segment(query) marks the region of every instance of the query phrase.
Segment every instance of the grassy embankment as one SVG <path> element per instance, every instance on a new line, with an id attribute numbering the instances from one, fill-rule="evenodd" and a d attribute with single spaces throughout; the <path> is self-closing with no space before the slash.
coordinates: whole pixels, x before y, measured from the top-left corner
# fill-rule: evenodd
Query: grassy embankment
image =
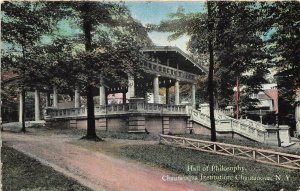
<path id="1" fill-rule="evenodd" d="M 84 187 L 78 183 L 74 180 L 67 177 L 48 166 L 45 166 L 36 160 L 29 157 L 24 154 L 19 152 L 12 148 L 3 145 L 2 148 L 1 157 L 3 165 L 2 168 L 2 186 L 3 191 L 43 191 L 47 190 L 56 191 L 68 191 L 72 190 L 81 191 L 90 191 L 90 189 Z"/>

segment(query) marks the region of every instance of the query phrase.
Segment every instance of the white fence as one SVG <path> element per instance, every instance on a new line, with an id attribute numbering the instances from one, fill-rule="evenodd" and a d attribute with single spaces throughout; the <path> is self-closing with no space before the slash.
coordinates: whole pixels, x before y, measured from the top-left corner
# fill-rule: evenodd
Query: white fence
<path id="1" fill-rule="evenodd" d="M 179 147 L 197 150 L 216 154 L 229 156 L 237 158 L 252 160 L 262 163 L 274 165 L 283 167 L 287 168 L 300 170 L 300 155 L 295 155 L 284 153 L 267 150 L 254 148 L 222 143 L 192 139 L 181 137 L 172 136 L 166 135 L 160 135 L 160 143 L 163 144 Z"/>

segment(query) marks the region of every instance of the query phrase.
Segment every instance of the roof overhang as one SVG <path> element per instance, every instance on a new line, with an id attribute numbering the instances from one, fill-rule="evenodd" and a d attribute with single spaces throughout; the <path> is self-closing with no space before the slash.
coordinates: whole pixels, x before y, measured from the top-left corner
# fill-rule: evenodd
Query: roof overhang
<path id="1" fill-rule="evenodd" d="M 180 62 L 181 65 L 184 64 L 191 68 L 195 67 L 200 71 L 193 71 L 196 72 L 198 75 L 199 73 L 199 72 L 207 74 L 208 72 L 206 68 L 205 68 L 194 60 L 193 58 L 184 52 L 179 48 L 174 46 L 154 46 L 150 47 L 145 47 L 140 50 L 144 53 L 147 52 L 155 53 L 153 54 L 166 53 L 173 54 L 173 56 L 177 56 L 182 62 Z M 183 62 L 185 63 L 182 63 Z"/>

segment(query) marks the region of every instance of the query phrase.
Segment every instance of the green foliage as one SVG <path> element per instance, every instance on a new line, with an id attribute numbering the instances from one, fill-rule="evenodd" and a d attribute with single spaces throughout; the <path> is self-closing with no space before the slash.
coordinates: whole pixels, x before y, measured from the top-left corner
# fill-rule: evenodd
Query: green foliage
<path id="1" fill-rule="evenodd" d="M 55 86 L 62 89 L 66 92 L 71 93 L 77 86 L 87 93 L 90 105 L 88 107 L 88 121 L 93 121 L 90 108 L 94 108 L 92 89 L 99 86 L 100 83 L 107 86 L 124 84 L 125 79 L 127 79 L 127 73 L 139 73 L 142 59 L 143 59 L 140 51 L 140 46 L 152 44 L 143 26 L 132 18 L 128 9 L 122 3 L 96 2 L 60 2 L 56 3 L 48 2 L 5 2 L 3 5 L 3 34 L 6 45 L 3 49 L 5 49 L 4 60 L 7 69 L 11 70 L 19 75 L 19 83 L 22 89 L 30 87 L 43 89 Z M 77 28 L 75 33 L 61 32 L 60 29 L 62 23 L 70 23 L 70 27 Z M 100 75 L 104 80 L 100 82 Z"/>
<path id="2" fill-rule="evenodd" d="M 258 13 L 258 8 L 256 8 L 255 3 L 224 2 L 216 3 L 215 16 L 215 37 L 216 61 L 218 66 L 217 71 L 219 77 L 218 80 L 221 80 L 217 83 L 219 86 L 218 95 L 222 97 L 231 96 L 226 98 L 229 99 L 233 96 L 231 89 L 235 86 L 236 78 L 239 78 L 239 83 L 248 86 L 242 93 L 243 97 L 247 97 L 252 93 L 256 93 L 261 89 L 261 84 L 266 82 L 264 76 L 268 73 L 266 60 L 269 58 L 264 49 L 264 45 L 261 34 L 261 29 L 263 24 L 260 19 L 260 15 Z M 246 102 L 241 104 L 244 105 L 248 103 Z"/>
<path id="3" fill-rule="evenodd" d="M 268 45 L 267 47 L 272 57 L 272 62 L 273 66 L 277 72 L 275 76 L 277 81 L 279 92 L 279 124 L 286 124 L 292 127 L 295 127 L 294 106 L 296 95 L 300 88 L 300 66 L 299 62 L 300 58 L 300 20 L 300 14 L 299 12 L 300 6 L 299 2 L 293 1 L 288 2 L 281 2 L 267 3 L 263 4 L 264 10 L 261 14 L 264 16 L 267 27 L 266 31 L 269 35 L 267 41 Z"/>
<path id="4" fill-rule="evenodd" d="M 52 12 L 48 11 L 54 7 L 47 6 L 43 3 L 37 2 L 10 2 L 6 1 L 1 5 L 2 13 L 2 39 L 6 42 L 25 47 L 29 45 L 33 45 L 42 33 L 49 31 L 52 26 L 52 24 L 49 19 L 44 19 L 49 17 Z"/>
<path id="5" fill-rule="evenodd" d="M 45 6 L 45 3 L 22 2 L 7 2 L 7 1 L 2 4 L 2 32 L 2 37 L 4 44 L 0 47 L 3 51 L 3 68 L 6 70 L 12 71 L 19 76 L 18 84 L 21 86 L 29 86 L 36 80 L 34 74 L 37 70 L 42 70 L 42 68 L 37 68 L 32 58 L 33 56 L 29 56 L 30 53 L 32 55 L 34 47 L 39 40 L 42 34 L 49 32 L 54 23 L 49 18 L 52 12 L 50 10 L 54 7 L 50 6 Z"/>
<path id="6" fill-rule="evenodd" d="M 240 78 L 240 83 L 249 86 L 245 92 L 250 94 L 257 91 L 261 88 L 259 84 L 266 82 L 264 77 L 267 72 L 267 62 L 268 56 L 265 51 L 261 33 L 263 26 L 257 7 L 255 3 L 249 2 L 242 3 L 238 2 L 213 2 L 212 7 L 211 22 L 213 22 L 213 29 L 211 33 L 208 32 L 207 21 L 207 13 L 190 13 L 186 14 L 182 8 L 178 9 L 176 13 L 170 14 L 170 20 L 164 21 L 154 29 L 166 32 L 172 32 L 171 39 L 177 38 L 184 34 L 190 36 L 190 40 L 188 45 L 188 49 L 199 58 L 204 54 L 208 54 L 208 36 L 212 37 L 215 61 L 215 82 L 217 98 L 221 105 L 226 105 L 233 99 L 233 91 L 232 89 L 235 85 L 237 76 Z"/>
<path id="7" fill-rule="evenodd" d="M 20 75 L 20 78 L 25 86 L 46 86 L 55 85 L 64 88 L 71 84 L 80 83 L 86 85 L 87 81 L 96 86 L 99 82 L 99 74 L 101 73 L 107 77 L 114 77 L 120 81 L 120 71 L 133 72 L 137 67 L 140 60 L 139 46 L 152 44 L 144 27 L 130 16 L 129 10 L 122 4 L 116 3 L 90 2 L 61 2 L 57 3 L 47 2 L 5 2 L 2 6 L 2 37 L 5 43 L 2 49 L 4 50 L 3 65 L 8 70 L 12 70 Z M 91 51 L 85 52 L 83 47 L 86 43 L 85 33 L 85 27 L 83 22 L 88 22 L 91 26 L 90 30 L 91 40 Z M 69 24 L 78 33 L 62 33 L 61 24 Z M 48 39 L 48 43 L 41 43 L 44 38 Z M 79 78 L 74 79 L 77 73 Z M 128 71 L 124 71 L 125 67 Z M 35 83 L 39 81 L 39 85 Z"/>
<path id="8" fill-rule="evenodd" d="M 36 65 L 34 58 L 34 52 L 32 51 L 42 34 L 49 32 L 53 26 L 54 20 L 49 19 L 56 17 L 51 17 L 52 11 L 51 11 L 54 7 L 54 3 L 50 3 L 47 7 L 44 3 L 22 2 L 9 2 L 7 1 L 2 4 L 1 11 L 1 17 L 3 46 L 1 46 L 1 50 L 3 50 L 3 68 L 8 71 L 12 72 L 18 76 L 18 80 L 15 81 L 22 93 L 23 98 L 22 100 L 24 106 L 25 102 L 25 91 L 33 86 L 38 87 L 39 78 L 35 74 L 44 69 Z M 25 132 L 25 107 L 23 107 L 22 114 L 22 131 Z"/>
<path id="9" fill-rule="evenodd" d="M 300 67 L 299 63 L 300 57 L 300 42 L 299 38 L 300 34 L 300 14 L 299 12 L 300 6 L 299 2 L 273 2 L 275 3 L 265 5 L 266 10 L 264 13 L 270 28 L 273 29 L 273 33 L 270 34 L 270 39 L 268 40 L 269 46 L 269 50 L 272 54 L 272 61 L 278 72 L 280 72 L 278 75 L 278 86 L 281 91 L 281 95 L 288 101 L 293 104 L 295 97 L 296 90 L 300 87 Z"/>

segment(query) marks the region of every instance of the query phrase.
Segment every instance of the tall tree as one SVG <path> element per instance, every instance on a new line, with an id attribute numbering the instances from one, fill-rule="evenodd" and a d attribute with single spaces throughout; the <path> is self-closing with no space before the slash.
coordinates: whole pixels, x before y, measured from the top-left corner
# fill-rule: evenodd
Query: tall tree
<path id="1" fill-rule="evenodd" d="M 300 66 L 299 62 L 300 58 L 300 14 L 299 12 L 300 6 L 299 2 L 293 1 L 289 1 L 287 2 L 276 2 L 263 4 L 264 9 L 261 13 L 268 27 L 265 31 L 269 34 L 268 43 L 268 49 L 272 56 L 272 62 L 276 72 L 278 87 L 280 95 L 279 104 L 279 118 L 281 124 L 287 124 L 295 128 L 294 109 L 294 104 L 296 100 L 297 94 L 300 90 Z"/>
<path id="2" fill-rule="evenodd" d="M 213 90 L 210 88 L 208 94 L 212 97 L 210 91 L 215 92 L 215 97 L 220 102 L 222 107 L 226 106 L 231 102 L 234 92 L 232 88 L 236 86 L 237 78 L 240 84 L 248 85 L 241 94 L 246 97 L 252 93 L 257 93 L 261 87 L 261 83 L 265 82 L 264 75 L 268 72 L 267 67 L 268 56 L 265 51 L 264 43 L 262 38 L 264 26 L 258 10 L 261 7 L 257 4 L 250 2 L 245 3 L 237 2 L 207 2 L 207 11 L 196 13 L 185 13 L 183 8 L 179 8 L 176 13 L 170 14 L 170 19 L 161 22 L 159 26 L 153 26 L 154 29 L 165 32 L 171 32 L 170 39 L 175 39 L 185 34 L 189 36 L 188 48 L 190 52 L 197 55 L 196 57 L 204 57 L 201 55 L 209 55 L 207 62 L 209 62 L 210 69 L 215 68 L 209 74 L 207 86 L 210 87 L 214 86 Z M 214 104 L 212 98 L 209 98 L 209 103 Z M 215 80 L 209 75 L 213 73 Z M 242 99 L 252 102 L 256 100 Z M 210 25 L 208 21 L 213 21 Z M 214 50 L 212 54 L 210 50 Z M 211 61 L 215 58 L 214 62 Z"/>
<path id="3" fill-rule="evenodd" d="M 79 22 L 83 35 L 84 50 L 76 54 L 69 60 L 63 60 L 65 68 L 71 77 L 69 78 L 68 83 L 79 85 L 84 88 L 87 96 L 87 134 L 83 138 L 91 140 L 100 140 L 96 135 L 94 110 L 93 89 L 102 83 L 111 84 L 113 81 L 119 83 L 124 79 L 124 72 L 135 73 L 140 67 L 141 54 L 137 45 L 143 43 L 147 43 L 147 37 L 140 35 L 141 38 L 137 38 L 137 31 L 139 30 L 143 31 L 143 27 L 132 19 L 128 10 L 124 5 L 115 3 L 93 2 L 60 2 L 61 10 L 66 12 L 70 11 L 72 16 Z M 110 80 L 106 80 L 109 76 Z M 100 81 L 100 74 L 102 79 Z"/>
<path id="4" fill-rule="evenodd" d="M 46 6 L 42 3 L 24 2 L 7 2 L 7 1 L 2 4 L 2 39 L 5 45 L 1 46 L 3 52 L 3 67 L 4 69 L 12 71 L 17 74 L 19 78 L 18 82 L 19 86 L 22 96 L 23 109 L 22 114 L 22 127 L 21 131 L 25 133 L 26 132 L 25 125 L 25 115 L 24 117 L 25 109 L 25 94 L 26 88 L 32 86 L 36 81 L 33 75 L 35 68 L 32 67 L 32 61 L 28 56 L 32 49 L 36 44 L 36 42 L 40 39 L 41 35 L 47 33 L 51 28 L 52 24 L 50 17 L 52 6 Z"/>
<path id="5" fill-rule="evenodd" d="M 188 48 L 194 53 L 200 56 L 204 54 L 209 54 L 209 70 L 207 88 L 209 100 L 210 110 L 211 134 L 211 140 L 216 142 L 216 133 L 214 113 L 214 65 L 214 46 L 213 46 L 215 39 L 215 27 L 213 13 L 212 13 L 216 7 L 214 2 L 207 2 L 207 13 L 193 13 L 185 14 L 183 8 L 179 8 L 176 13 L 170 14 L 171 19 L 167 21 L 162 21 L 159 26 L 152 26 L 157 30 L 165 32 L 172 32 L 174 33 L 168 37 L 171 39 L 175 39 L 185 34 L 189 35 L 191 39 L 189 40 Z"/>
<path id="6" fill-rule="evenodd" d="M 250 2 L 245 3 L 235 2 L 218 2 L 218 6 L 214 16 L 216 19 L 216 52 L 217 62 L 219 66 L 218 72 L 219 80 L 219 90 L 217 94 L 231 96 L 233 92 L 232 87 L 238 82 L 246 86 L 242 93 L 247 97 L 253 93 L 257 93 L 261 88 L 261 84 L 266 82 L 264 77 L 267 72 L 268 74 L 267 66 L 268 56 L 265 51 L 265 45 L 262 38 L 262 35 L 264 24 L 261 19 L 259 12 L 260 6 Z M 225 100 L 230 100 L 230 98 L 225 96 Z M 239 89 L 237 86 L 237 93 Z M 248 99 L 251 103 L 252 101 Z"/>
<path id="7" fill-rule="evenodd" d="M 206 24 L 207 12 L 193 13 L 185 13 L 183 9 L 179 8 L 176 13 L 170 14 L 170 20 L 164 21 L 155 29 L 165 32 L 172 32 L 170 39 L 175 39 L 185 34 L 191 37 L 188 43 L 188 48 L 190 52 L 197 55 L 197 57 L 204 59 L 209 63 L 209 58 L 201 55 L 208 55 L 208 37 L 212 35 L 215 60 L 215 87 L 216 97 L 223 107 L 228 105 L 233 97 L 233 88 L 236 84 L 237 76 L 241 84 L 245 84 L 248 88 L 242 93 L 254 93 L 259 91 L 261 87 L 260 84 L 265 82 L 264 75 L 268 72 L 267 67 L 268 56 L 266 53 L 263 40 L 263 23 L 258 10 L 260 7 L 250 2 L 245 3 L 235 2 L 213 2 L 213 7 L 211 16 L 214 20 L 213 31 L 209 34 Z"/>
<path id="8" fill-rule="evenodd" d="M 214 69 L 214 56 L 213 43 L 213 39 L 212 35 L 209 35 L 208 38 L 208 42 L 209 62 L 209 66 L 208 83 L 209 103 L 210 110 L 210 114 L 211 134 L 211 141 L 216 141 L 216 131 L 214 113 L 214 89 L 213 84 L 214 84 L 213 80 L 214 74 L 213 75 Z M 207 23 L 208 28 L 208 32 L 209 34 L 213 34 L 214 25 L 212 15 L 212 7 L 211 2 L 208 1 L 207 4 L 208 20 L 207 18 L 208 25 Z"/>

